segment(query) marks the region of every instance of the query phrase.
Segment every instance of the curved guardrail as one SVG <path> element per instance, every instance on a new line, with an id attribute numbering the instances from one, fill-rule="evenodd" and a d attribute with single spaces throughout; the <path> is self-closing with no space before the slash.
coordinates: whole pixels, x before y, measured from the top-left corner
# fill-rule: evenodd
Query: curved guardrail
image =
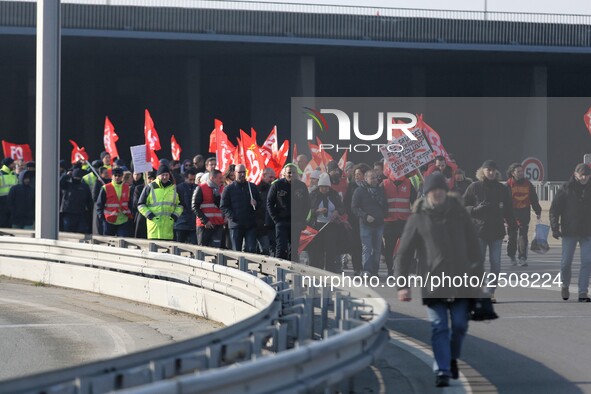
<path id="1" fill-rule="evenodd" d="M 369 288 L 317 288 L 303 286 L 302 275 L 327 276 L 328 272 L 270 257 L 175 243 L 61 233 L 59 241 L 32 239 L 32 232 L 3 230 L 0 237 L 0 274 L 61 286 L 108 294 L 192 313 L 225 323 L 228 327 L 203 336 L 145 351 L 56 371 L 0 382 L 0 393 L 101 393 L 111 391 L 151 393 L 306 392 L 318 389 L 347 388 L 350 377 L 373 362 L 387 339 L 386 323 L 388 304 Z"/>

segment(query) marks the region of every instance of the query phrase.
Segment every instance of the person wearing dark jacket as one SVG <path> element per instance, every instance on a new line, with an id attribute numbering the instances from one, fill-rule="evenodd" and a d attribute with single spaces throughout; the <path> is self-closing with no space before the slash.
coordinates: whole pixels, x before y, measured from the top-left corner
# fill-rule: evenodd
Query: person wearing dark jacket
<path id="1" fill-rule="evenodd" d="M 69 172 L 62 176 L 60 180 L 60 188 L 63 192 L 60 210 L 63 220 L 63 230 L 67 232 L 90 233 L 90 226 L 94 204 L 89 188 L 85 183 L 82 183 L 82 178 L 84 174 L 83 170 L 76 168 L 71 173 Z"/>
<path id="2" fill-rule="evenodd" d="M 542 209 L 539 203 L 537 194 L 533 185 L 529 180 L 524 178 L 524 171 L 523 166 L 519 163 L 512 163 L 507 171 L 507 184 L 512 200 L 512 206 L 517 225 L 518 226 L 508 231 L 508 237 L 507 254 L 511 260 L 513 265 L 517 265 L 516 252 L 518 252 L 519 266 L 527 266 L 528 246 L 528 235 L 531 211 L 533 209 L 538 220 L 541 218 Z"/>
<path id="3" fill-rule="evenodd" d="M 347 191 L 345 195 L 344 202 L 345 209 L 348 216 L 348 220 L 351 227 L 351 235 L 350 252 L 354 276 L 360 275 L 363 269 L 362 262 L 362 247 L 359 226 L 359 219 L 351 210 L 353 194 L 357 188 L 363 185 L 364 179 L 364 173 L 371 169 L 367 164 L 361 163 L 355 166 L 352 180 L 349 182 Z"/>
<path id="4" fill-rule="evenodd" d="M 196 174 L 193 169 L 189 169 L 183 173 L 184 180 L 185 181 L 176 185 L 178 196 L 179 194 L 180 203 L 183 207 L 183 212 L 175 223 L 174 226 L 175 240 L 176 242 L 187 243 L 197 245 L 196 228 L 196 217 L 191 208 L 191 203 L 193 194 L 196 188 L 195 182 Z"/>
<path id="5" fill-rule="evenodd" d="M 259 252 L 264 255 L 270 255 L 274 254 L 275 248 L 275 244 L 274 227 L 266 206 L 266 203 L 271 184 L 275 179 L 275 170 L 271 168 L 265 168 L 261 182 L 257 187 L 260 195 L 262 203 L 257 205 L 256 216 L 256 230 Z"/>
<path id="6" fill-rule="evenodd" d="M 26 170 L 19 175 L 21 178 L 21 183 L 13 186 L 10 190 L 8 196 L 8 206 L 11 212 L 12 228 L 25 229 L 34 229 L 35 221 L 35 189 L 34 185 L 35 181 L 35 172 L 30 170 Z"/>
<path id="7" fill-rule="evenodd" d="M 224 188 L 221 198 L 221 204 L 220 208 L 222 212 L 228 220 L 233 250 L 254 253 L 256 252 L 256 206 L 261 203 L 258 190 L 255 184 L 247 181 L 246 176 L 246 167 L 242 164 L 236 165 L 236 181 Z"/>
<path id="8" fill-rule="evenodd" d="M 111 170 L 108 168 L 103 166 L 98 169 L 99 178 L 93 183 L 93 187 L 94 188 L 90 189 L 93 201 L 95 203 L 94 207 L 93 216 L 93 221 L 92 225 L 93 229 L 93 233 L 100 235 L 104 235 L 104 217 L 96 212 L 96 203 L 103 186 L 110 183 L 111 179 L 109 173 Z"/>
<path id="9" fill-rule="evenodd" d="M 454 278 L 466 275 L 481 278 L 484 272 L 483 265 L 483 257 L 476 231 L 468 213 L 455 193 L 447 194 L 448 186 L 445 177 L 439 173 L 434 173 L 425 178 L 423 189 L 426 196 L 414 202 L 413 212 L 405 225 L 395 263 L 395 278 L 407 278 L 414 273 L 415 253 L 418 258 L 419 272 L 424 281 L 428 274 L 432 277 L 445 275 Z M 425 283 L 422 287 L 422 303 L 427 306 L 432 328 L 431 341 L 435 360 L 436 386 L 444 387 L 449 385 L 449 377 L 457 379 L 459 375 L 457 361 L 461 354 L 462 344 L 468 330 L 469 298 L 479 297 L 481 293 L 480 288 L 472 288 L 468 285 L 452 286 L 443 285 L 431 288 L 431 283 Z M 411 291 L 408 286 L 400 285 L 398 292 L 399 301 L 407 302 L 411 300 Z M 451 334 L 449 323 L 451 319 Z"/>
<path id="10" fill-rule="evenodd" d="M 374 170 L 370 170 L 365 173 L 365 182 L 355 190 L 352 200 L 352 213 L 359 219 L 360 235 L 362 246 L 362 262 L 364 271 L 373 276 L 378 276 L 384 226 L 384 221 L 387 211 L 387 202 L 384 189 L 378 185 L 377 175 Z"/>
<path id="11" fill-rule="evenodd" d="M 493 277 L 488 287 L 492 301 L 496 302 L 494 296 L 501 267 L 502 242 L 505 235 L 505 220 L 508 227 L 512 232 L 516 225 L 513 214 L 511 195 L 506 186 L 500 183 L 500 174 L 494 161 L 486 160 L 476 174 L 477 181 L 471 184 L 464 195 L 464 203 L 476 227 L 483 256 L 487 254 L 485 249 L 489 250 L 490 271 Z"/>
<path id="12" fill-rule="evenodd" d="M 282 174 L 283 178 L 273 182 L 269 191 L 267 201 L 267 210 L 275 226 L 276 236 L 276 252 L 275 257 L 283 259 L 289 259 L 295 262 L 299 262 L 299 255 L 298 253 L 300 234 L 304 229 L 306 225 L 306 221 L 310 208 L 310 203 L 308 191 L 306 185 L 298 179 L 298 170 L 295 164 L 290 163 L 283 167 Z"/>
<path id="13" fill-rule="evenodd" d="M 591 169 L 588 165 L 581 163 L 576 166 L 572 178 L 560 188 L 553 200 L 550 209 L 550 222 L 553 237 L 557 239 L 562 238 L 561 279 L 562 287 L 561 295 L 564 300 L 568 300 L 572 264 L 577 242 L 580 246 L 581 265 L 578 282 L 578 302 L 591 302 L 588 293 L 588 288 L 591 271 L 591 181 Z"/>
<path id="14" fill-rule="evenodd" d="M 309 222 L 312 227 L 319 231 L 308 246 L 310 265 L 319 268 L 334 272 L 338 272 L 336 260 L 338 253 L 338 247 L 340 242 L 344 242 L 341 229 L 340 219 L 340 215 L 345 214 L 345 209 L 338 192 L 331 187 L 331 181 L 328 173 L 322 173 L 319 178 L 318 189 L 314 191 L 310 194 L 310 217 Z"/>
<path id="15" fill-rule="evenodd" d="M 458 169 L 455 170 L 454 175 L 455 182 L 452 191 L 459 193 L 460 196 L 463 196 L 469 185 L 473 183 L 473 180 L 470 178 L 466 178 L 464 170 L 458 168 Z"/>

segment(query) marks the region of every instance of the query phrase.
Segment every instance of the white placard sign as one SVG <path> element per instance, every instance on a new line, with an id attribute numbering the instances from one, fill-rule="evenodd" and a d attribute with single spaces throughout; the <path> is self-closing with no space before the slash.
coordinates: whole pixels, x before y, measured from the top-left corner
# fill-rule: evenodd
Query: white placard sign
<path id="1" fill-rule="evenodd" d="M 153 170 L 151 163 L 147 161 L 146 150 L 146 145 L 139 145 L 137 146 L 131 146 L 130 148 L 133 164 L 135 174 L 136 173 L 141 173 L 151 171 Z"/>
<path id="2" fill-rule="evenodd" d="M 397 178 L 401 178 L 407 174 L 430 162 L 435 158 L 435 154 L 429 145 L 421 130 L 417 128 L 411 132 L 418 139 L 415 141 L 411 140 L 405 135 L 390 141 L 388 145 L 383 146 L 380 150 L 384 158 L 384 162 L 389 168 L 393 175 Z M 397 146 L 399 149 L 390 148 L 388 147 Z M 401 152 L 396 151 L 403 147 Z"/>

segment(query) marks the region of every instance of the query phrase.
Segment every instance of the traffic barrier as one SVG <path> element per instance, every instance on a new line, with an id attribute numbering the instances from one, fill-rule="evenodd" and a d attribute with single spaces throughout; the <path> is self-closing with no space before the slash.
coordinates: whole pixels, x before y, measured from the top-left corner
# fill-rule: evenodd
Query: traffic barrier
<path id="1" fill-rule="evenodd" d="M 225 323 L 227 327 L 203 336 L 145 351 L 65 369 L 0 382 L 0 393 L 101 393 L 111 391 L 152 393 L 305 392 L 320 389 L 348 390 L 351 376 L 372 364 L 388 337 L 385 324 L 388 313 L 388 304 L 369 288 L 318 289 L 302 286 L 302 275 L 331 275 L 325 271 L 279 259 L 264 256 L 176 243 L 61 233 L 59 241 L 34 239 L 30 231 L 2 230 L 0 238 L 0 275 L 111 295 L 191 313 Z"/>

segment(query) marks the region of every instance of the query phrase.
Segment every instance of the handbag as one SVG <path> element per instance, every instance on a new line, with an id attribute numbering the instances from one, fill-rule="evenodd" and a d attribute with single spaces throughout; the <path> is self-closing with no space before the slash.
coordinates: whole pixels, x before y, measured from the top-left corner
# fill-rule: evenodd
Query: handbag
<path id="1" fill-rule="evenodd" d="M 470 319 L 474 321 L 478 321 L 493 320 L 499 317 L 494 310 L 493 304 L 490 297 L 484 297 L 480 298 L 474 298 L 470 300 L 470 307 L 469 311 L 470 315 Z"/>

